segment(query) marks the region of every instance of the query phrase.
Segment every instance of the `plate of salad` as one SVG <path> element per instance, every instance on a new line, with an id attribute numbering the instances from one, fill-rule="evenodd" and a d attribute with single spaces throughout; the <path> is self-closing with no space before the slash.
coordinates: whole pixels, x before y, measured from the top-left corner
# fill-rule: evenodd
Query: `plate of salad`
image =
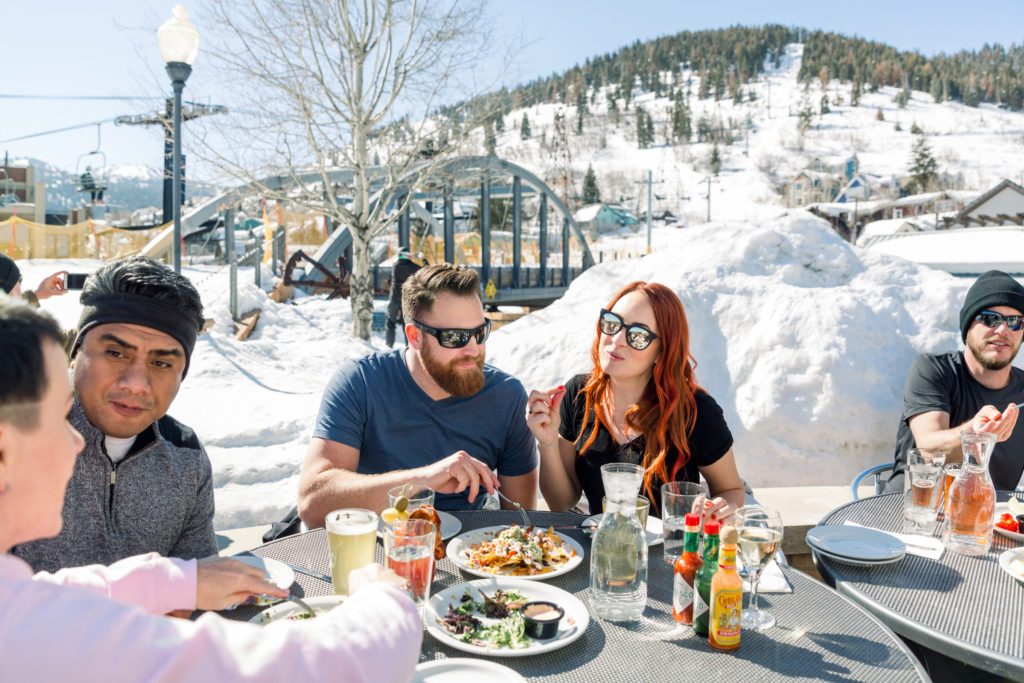
<path id="1" fill-rule="evenodd" d="M 1024 542 L 1024 531 L 1019 523 L 1018 516 L 1024 516 L 1024 502 L 1012 496 L 1007 503 L 997 503 L 995 507 L 995 532 L 1019 542 Z"/>
<path id="2" fill-rule="evenodd" d="M 453 648 L 470 653 L 501 657 L 529 656 L 562 648 L 578 639 L 586 630 L 590 620 L 587 608 L 579 599 L 564 590 L 544 583 L 511 578 L 495 577 L 460 584 L 440 592 L 429 599 L 425 607 L 423 617 L 427 631 L 438 641 Z M 542 601 L 556 604 L 565 611 L 553 638 L 539 640 L 526 635 L 524 620 L 520 610 L 527 602 Z"/>

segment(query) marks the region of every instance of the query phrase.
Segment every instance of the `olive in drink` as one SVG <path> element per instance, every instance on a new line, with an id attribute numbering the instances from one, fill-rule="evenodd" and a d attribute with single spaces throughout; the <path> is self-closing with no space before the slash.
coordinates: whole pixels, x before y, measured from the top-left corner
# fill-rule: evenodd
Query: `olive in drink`
<path id="1" fill-rule="evenodd" d="M 332 583 L 335 594 L 348 595 L 348 577 L 352 570 L 359 569 L 374 562 L 374 557 L 378 522 L 376 514 L 369 510 L 352 508 L 333 511 L 327 515 L 325 522 L 328 540 L 332 579 Z"/>

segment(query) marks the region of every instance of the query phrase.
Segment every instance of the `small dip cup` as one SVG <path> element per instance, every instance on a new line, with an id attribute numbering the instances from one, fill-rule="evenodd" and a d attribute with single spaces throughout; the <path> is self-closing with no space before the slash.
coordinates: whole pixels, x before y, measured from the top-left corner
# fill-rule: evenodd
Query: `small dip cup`
<path id="1" fill-rule="evenodd" d="M 554 603 L 545 601 L 535 601 L 524 604 L 521 611 L 525 623 L 524 630 L 527 635 L 535 639 L 550 639 L 556 635 L 559 623 L 564 615 L 564 609 Z"/>

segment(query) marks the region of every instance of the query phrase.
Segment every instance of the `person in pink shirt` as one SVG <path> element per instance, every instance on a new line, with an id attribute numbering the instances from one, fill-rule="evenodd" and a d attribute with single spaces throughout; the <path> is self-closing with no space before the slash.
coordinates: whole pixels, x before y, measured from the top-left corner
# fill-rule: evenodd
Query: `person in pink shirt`
<path id="1" fill-rule="evenodd" d="M 283 597 L 287 594 L 264 581 L 259 570 L 232 559 L 213 557 L 197 560 L 166 559 L 154 553 L 127 558 L 108 566 L 98 565 L 34 574 L 28 564 L 8 552 L 16 544 L 54 535 L 61 530 L 64 492 L 84 440 L 66 420 L 73 401 L 60 330 L 51 317 L 12 299 L 0 296 L 0 477 L 0 681 L 40 680 L 113 681 L 258 680 L 410 681 L 419 654 L 422 633 L 414 603 L 397 584 L 398 576 L 375 565 L 353 572 L 350 584 L 354 594 L 340 607 L 309 622 L 277 622 L 263 627 L 206 614 L 194 622 L 162 615 L 178 610 L 218 610 L 260 593 Z"/>

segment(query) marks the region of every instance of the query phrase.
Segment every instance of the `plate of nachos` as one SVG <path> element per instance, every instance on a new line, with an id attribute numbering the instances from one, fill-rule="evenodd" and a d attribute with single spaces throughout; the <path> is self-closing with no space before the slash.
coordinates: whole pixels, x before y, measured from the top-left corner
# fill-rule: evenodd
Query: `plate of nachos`
<path id="1" fill-rule="evenodd" d="M 505 576 L 531 580 L 542 580 L 567 573 L 582 563 L 585 554 L 582 546 L 576 540 L 550 529 L 512 525 L 479 528 L 460 534 L 449 542 L 447 549 L 448 558 L 468 574 L 482 577 Z"/>

